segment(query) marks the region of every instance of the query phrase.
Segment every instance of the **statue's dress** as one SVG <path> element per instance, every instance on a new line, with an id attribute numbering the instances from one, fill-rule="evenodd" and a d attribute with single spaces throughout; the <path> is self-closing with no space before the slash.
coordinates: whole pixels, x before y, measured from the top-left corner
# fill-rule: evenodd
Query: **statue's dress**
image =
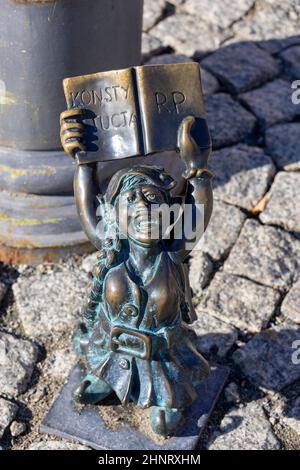
<path id="1" fill-rule="evenodd" d="M 153 269 L 153 275 L 146 285 L 133 274 L 127 261 L 110 269 L 104 279 L 102 301 L 99 305 L 98 317 L 82 354 L 89 367 L 89 372 L 105 381 L 115 392 L 124 405 L 131 399 L 140 407 L 156 406 L 181 409 L 191 403 L 196 397 L 195 387 L 209 375 L 209 366 L 196 348 L 196 335 L 182 319 L 186 306 L 182 266 L 174 262 L 168 252 L 162 251 Z"/>

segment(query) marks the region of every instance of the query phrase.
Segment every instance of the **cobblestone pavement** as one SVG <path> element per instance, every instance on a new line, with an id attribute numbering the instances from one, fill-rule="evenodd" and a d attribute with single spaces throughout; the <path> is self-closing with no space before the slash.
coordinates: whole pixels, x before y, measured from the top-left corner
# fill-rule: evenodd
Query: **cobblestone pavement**
<path id="1" fill-rule="evenodd" d="M 199 347 L 211 362 L 229 365 L 231 369 L 229 380 L 198 448 L 221 449 L 300 449 L 300 172 L 300 105 L 293 104 L 291 82 L 300 78 L 299 0 L 214 0 L 145 0 L 143 55 L 145 63 L 165 63 L 198 60 L 201 66 L 207 113 L 215 150 L 211 162 L 214 178 L 215 207 L 212 221 L 201 246 L 190 258 L 190 274 L 198 317 L 195 326 L 199 339 Z M 72 329 L 77 321 L 87 288 L 94 259 L 92 255 L 86 258 L 73 257 L 61 264 L 40 266 L 36 268 L 0 265 L 0 448 L 27 449 L 85 449 L 77 444 L 37 434 L 40 421 L 75 361 L 75 357 L 70 347 Z"/>

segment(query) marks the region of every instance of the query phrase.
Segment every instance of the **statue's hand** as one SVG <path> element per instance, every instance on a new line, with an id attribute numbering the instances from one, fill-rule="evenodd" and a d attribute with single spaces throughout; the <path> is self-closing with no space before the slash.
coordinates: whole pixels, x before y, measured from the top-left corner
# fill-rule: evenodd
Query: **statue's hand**
<path id="1" fill-rule="evenodd" d="M 82 116 L 86 113 L 84 109 L 71 109 L 65 111 L 61 113 L 60 118 L 60 135 L 61 141 L 64 151 L 70 155 L 74 158 L 76 152 L 82 151 L 86 151 L 85 142 L 85 127 L 81 120 Z"/>
<path id="2" fill-rule="evenodd" d="M 178 146 L 180 153 L 181 158 L 185 164 L 186 168 L 183 174 L 183 178 L 189 179 L 195 177 L 201 176 L 206 169 L 203 163 L 203 159 L 198 145 L 190 133 L 195 122 L 195 117 L 191 116 L 187 116 L 187 117 L 183 119 L 178 132 Z"/>

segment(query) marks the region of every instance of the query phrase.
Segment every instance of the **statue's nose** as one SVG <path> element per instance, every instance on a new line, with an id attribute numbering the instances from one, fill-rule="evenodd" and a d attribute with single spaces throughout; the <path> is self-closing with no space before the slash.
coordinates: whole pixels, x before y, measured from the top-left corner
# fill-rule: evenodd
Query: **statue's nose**
<path id="1" fill-rule="evenodd" d="M 136 206 L 139 208 L 148 208 L 149 206 L 149 202 L 145 196 L 144 196 L 143 192 L 139 190 L 136 194 Z"/>
<path id="2" fill-rule="evenodd" d="M 149 207 L 149 203 L 146 198 L 145 198 L 141 195 L 140 194 L 136 203 L 137 207 L 142 208 L 147 208 Z"/>

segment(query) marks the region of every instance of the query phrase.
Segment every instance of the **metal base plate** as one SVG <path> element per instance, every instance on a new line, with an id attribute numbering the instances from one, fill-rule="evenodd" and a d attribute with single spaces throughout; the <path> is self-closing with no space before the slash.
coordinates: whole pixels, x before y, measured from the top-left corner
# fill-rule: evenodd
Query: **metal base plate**
<path id="1" fill-rule="evenodd" d="M 116 432 L 106 427 L 98 411 L 99 406 L 89 407 L 84 408 L 78 412 L 71 398 L 71 394 L 83 375 L 83 371 L 77 364 L 72 371 L 67 382 L 63 387 L 48 413 L 41 424 L 40 431 L 46 433 L 78 441 L 98 450 L 190 450 L 195 449 L 199 438 L 214 408 L 228 376 L 230 369 L 223 367 L 215 368 L 209 380 L 203 382 L 198 389 L 198 399 L 187 409 L 185 422 L 175 435 L 159 444 L 155 442 L 148 436 L 124 423 Z"/>

